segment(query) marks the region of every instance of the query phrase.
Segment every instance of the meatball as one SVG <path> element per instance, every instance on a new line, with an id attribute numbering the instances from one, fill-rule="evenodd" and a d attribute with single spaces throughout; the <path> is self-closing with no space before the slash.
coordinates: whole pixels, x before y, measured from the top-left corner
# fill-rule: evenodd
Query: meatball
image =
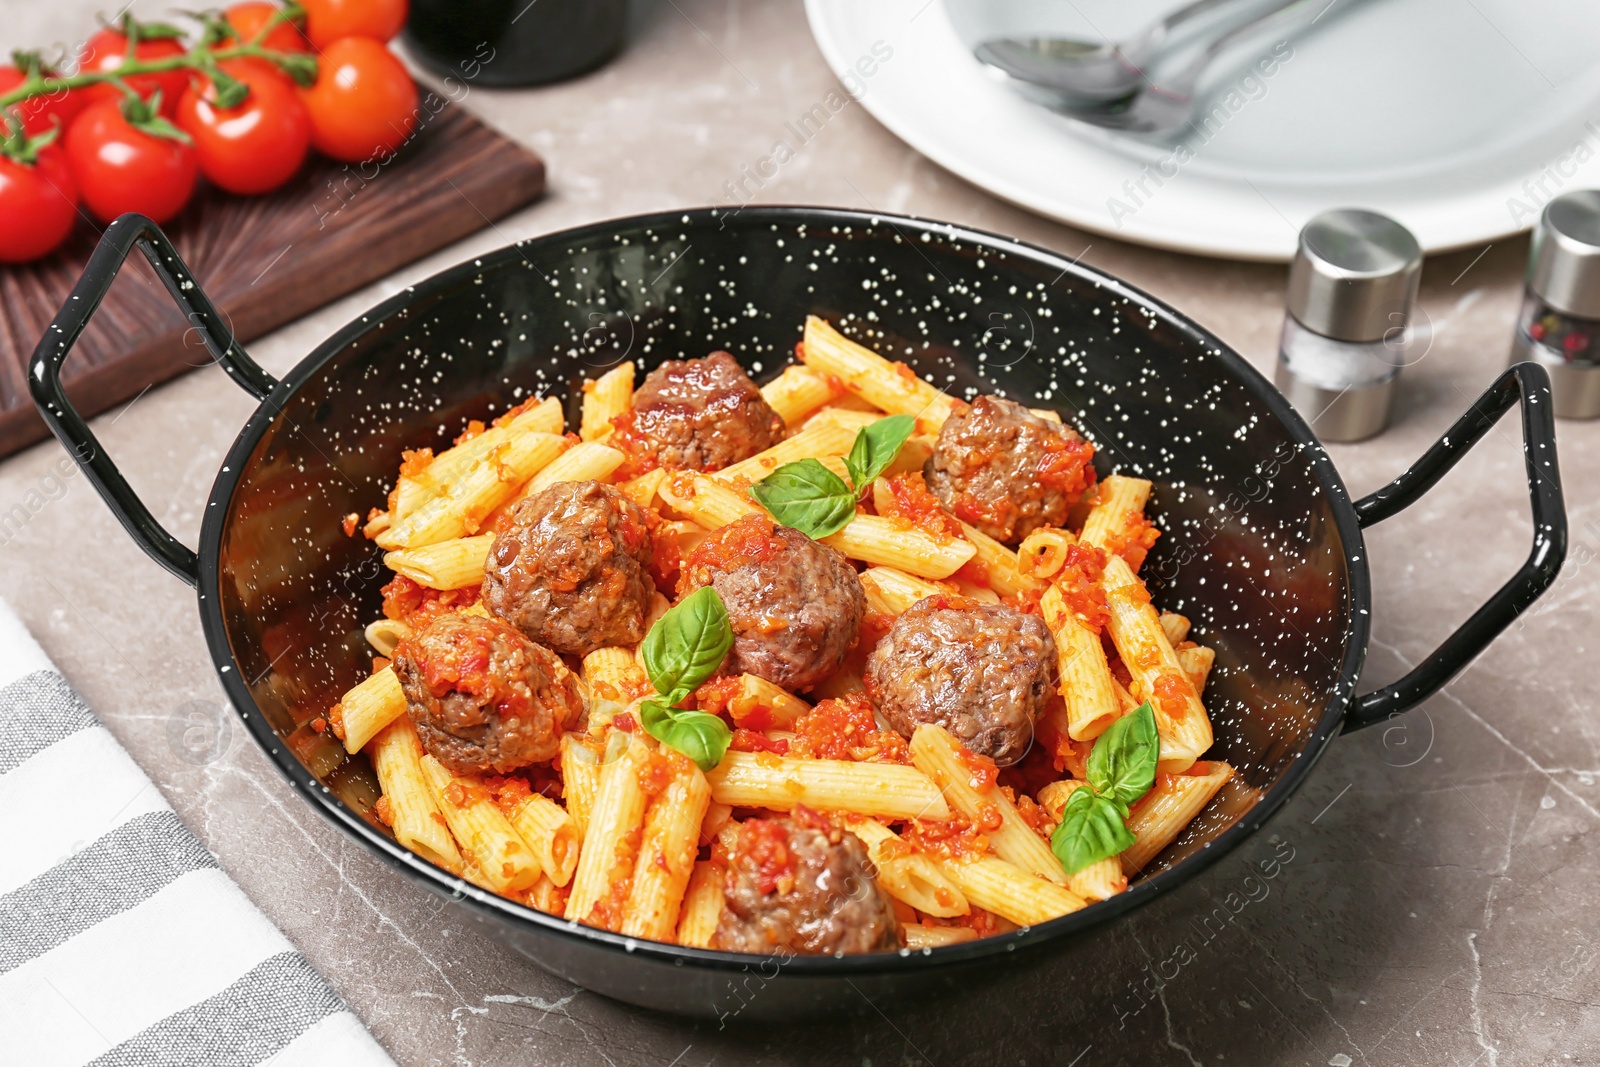
<path id="1" fill-rule="evenodd" d="M 719 470 L 768 448 L 783 438 L 785 425 L 732 356 L 720 351 L 702 359 L 665 362 L 648 375 L 634 395 L 631 423 L 619 441 L 654 456 L 661 467 L 702 471 Z"/>
<path id="2" fill-rule="evenodd" d="M 392 663 L 406 697 L 407 710 L 425 749 L 455 774 L 503 774 L 557 756 L 562 729 L 577 724 L 583 709 L 576 679 L 557 655 L 535 644 L 505 622 L 488 616 L 441 613 L 397 646 Z"/>
<path id="3" fill-rule="evenodd" d="M 909 738 L 919 724 L 940 724 L 972 752 L 987 756 L 1003 767 L 1022 758 L 1030 747 L 1036 720 L 1053 694 L 1056 670 L 1056 652 L 1053 637 L 1041 618 L 1008 607 L 955 596 L 925 597 L 897 618 L 869 657 L 864 680 L 868 696 L 892 727 Z"/>
<path id="4" fill-rule="evenodd" d="M 516 505 L 507 527 L 496 534 L 486 562 L 482 596 L 486 609 L 517 627 L 532 640 L 564 654 L 582 656 L 603 646 L 636 644 L 642 640 L 655 586 L 649 572 L 651 541 L 644 512 L 616 488 L 595 482 L 556 483 Z"/>
<path id="5" fill-rule="evenodd" d="M 1094 482 L 1093 447 L 1072 428 L 1039 417 L 1018 403 L 988 395 L 979 397 L 964 410 L 953 413 L 945 422 L 924 468 L 925 483 L 948 512 L 1004 543 L 1016 543 L 1040 526 L 1063 526 L 1069 510 Z"/>
<path id="6" fill-rule="evenodd" d="M 807 690 L 840 667 L 854 644 L 865 609 L 865 593 L 855 570 L 841 553 L 790 528 L 777 525 L 763 515 L 750 515 L 718 530 L 696 546 L 685 563 L 678 583 L 681 595 L 710 584 L 726 605 L 735 639 L 723 667 L 726 673 L 752 673 L 789 690 Z"/>
<path id="7" fill-rule="evenodd" d="M 892 902 L 876 880 L 877 873 L 860 838 L 814 817 L 804 818 L 747 819 L 739 826 L 737 842 L 730 855 L 724 882 L 724 908 L 712 944 L 721 950 L 765 954 L 781 949 L 795 953 L 840 955 L 898 949 L 899 942 Z"/>

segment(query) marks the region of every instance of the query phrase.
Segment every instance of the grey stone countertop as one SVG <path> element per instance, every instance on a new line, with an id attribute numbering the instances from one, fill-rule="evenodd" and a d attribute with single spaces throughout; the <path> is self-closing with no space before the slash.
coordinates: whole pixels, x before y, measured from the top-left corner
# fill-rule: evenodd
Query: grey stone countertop
<path id="1" fill-rule="evenodd" d="M 1600 719 L 1594 713 L 1600 511 L 1599 424 L 1559 425 L 1573 535 L 1571 557 L 1555 589 L 1449 686 L 1392 726 L 1341 737 L 1269 829 L 1205 874 L 1110 927 L 1031 986 L 968 1002 L 873 1007 L 801 1027 L 723 1027 L 646 1014 L 567 985 L 464 926 L 434 898 L 354 846 L 295 795 L 233 719 L 204 648 L 193 595 L 134 547 L 82 476 L 57 477 L 61 448 L 48 442 L 0 463 L 0 513 L 37 492 L 29 521 L 0 538 L 0 589 L 65 673 L 244 889 L 309 957 L 401 1064 L 990 1064 L 1323 1064 L 1500 1065 L 1585 1063 L 1600 1056 L 1600 938 L 1590 909 L 1600 908 Z M 250 346 L 268 370 L 281 375 L 342 323 L 411 282 L 508 241 L 622 214 L 730 201 L 724 183 L 767 154 L 787 123 L 837 86 L 811 41 L 799 0 L 665 0 L 645 9 L 627 53 L 596 75 L 526 92 L 473 89 L 462 104 L 545 155 L 552 189 L 542 202 Z M 1034 218 L 956 179 L 913 152 L 851 103 L 761 190 L 758 199 L 902 211 L 1020 236 L 1111 271 L 1189 313 L 1267 372 L 1274 357 L 1286 275 L 1281 267 L 1214 261 L 1134 247 Z M 1369 534 L 1375 601 L 1367 686 L 1390 680 L 1423 657 L 1513 571 L 1526 553 L 1530 527 L 1515 418 L 1501 425 L 1423 501 Z M 1330 450 L 1353 493 L 1369 492 L 1401 471 L 1491 382 L 1506 360 L 1527 246 L 1522 238 L 1429 259 L 1420 299 L 1435 332 L 1428 354 L 1407 370 L 1395 425 L 1378 440 Z M 209 484 L 252 403 L 213 366 L 156 389 L 95 421 L 96 432 L 162 522 L 193 544 Z M 97 2 L 8 5 L 5 47 L 81 37 Z M 1195 924 L 1232 894 L 1246 904 L 1208 941 Z M 1272 880 L 1244 882 L 1257 861 L 1290 856 Z M 193 728 L 216 732 L 196 757 Z M 146 18 L 168 6 L 140 2 Z"/>

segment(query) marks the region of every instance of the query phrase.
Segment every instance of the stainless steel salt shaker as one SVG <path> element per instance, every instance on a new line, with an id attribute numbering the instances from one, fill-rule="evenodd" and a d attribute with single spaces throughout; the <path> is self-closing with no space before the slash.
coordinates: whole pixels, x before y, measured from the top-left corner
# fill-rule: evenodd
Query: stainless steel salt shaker
<path id="1" fill-rule="evenodd" d="M 1512 348 L 1512 362 L 1531 360 L 1541 363 L 1549 371 L 1554 397 L 1554 413 L 1560 417 L 1587 419 L 1600 416 L 1600 190 L 1569 192 L 1546 205 L 1533 237 L 1524 302 Z"/>
<path id="2" fill-rule="evenodd" d="M 1411 337 L 1411 322 L 1423 258 L 1420 246 L 1408 229 L 1387 216 L 1361 209 L 1337 209 L 1316 216 L 1303 227 L 1290 272 L 1287 305 L 1275 382 L 1323 441 L 1357 442 L 1381 432 L 1388 424 Z"/>

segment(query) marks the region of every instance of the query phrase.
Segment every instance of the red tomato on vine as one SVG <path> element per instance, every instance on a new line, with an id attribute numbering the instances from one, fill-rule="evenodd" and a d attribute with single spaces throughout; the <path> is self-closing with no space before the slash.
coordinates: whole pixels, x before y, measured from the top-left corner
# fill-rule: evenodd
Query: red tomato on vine
<path id="1" fill-rule="evenodd" d="M 311 119 L 293 84 L 266 61 L 238 58 L 218 64 L 224 80 L 221 93 L 211 77 L 203 76 L 191 85 L 179 102 L 175 122 L 192 140 L 200 171 L 214 184 L 235 194 L 252 195 L 268 192 L 288 181 L 302 165 L 311 144 Z M 221 106 L 241 86 L 248 92 L 242 100 L 231 106 Z"/>
<path id="2" fill-rule="evenodd" d="M 32 152 L 33 162 L 25 162 L 7 155 L 0 155 L 0 263 L 22 263 L 44 256 L 62 243 L 70 232 L 77 216 L 77 188 L 61 148 L 55 145 L 45 145 Z"/>
<path id="3" fill-rule="evenodd" d="M 81 90 L 71 91 L 59 91 L 52 94 L 32 97 L 13 105 L 8 109 L 21 119 L 24 132 L 29 135 L 38 135 L 58 126 L 63 129 L 81 109 L 85 101 Z M 8 94 L 23 84 L 28 78 L 27 72 L 15 66 L 0 64 L 0 95 Z M 56 71 L 42 70 L 44 77 L 57 77 Z"/>
<path id="4" fill-rule="evenodd" d="M 306 13 L 306 36 L 317 49 L 323 50 L 340 38 L 358 36 L 385 42 L 397 35 L 404 26 L 408 13 L 408 0 L 299 0 Z"/>
<path id="5" fill-rule="evenodd" d="M 133 46 L 133 56 L 144 63 L 183 55 L 186 50 L 175 29 L 157 24 L 140 24 L 124 19 L 125 32 L 108 27 L 91 36 L 85 44 L 79 60 L 79 73 L 104 73 L 114 71 L 127 60 L 131 33 L 137 41 Z M 172 70 L 131 75 L 126 80 L 127 86 L 142 98 L 148 99 L 155 91 L 161 91 L 161 113 L 171 116 L 192 74 L 189 69 L 180 67 Z M 114 83 L 102 82 L 79 90 L 85 106 L 102 101 L 120 102 L 126 96 Z"/>
<path id="6" fill-rule="evenodd" d="M 284 10 L 280 5 L 262 0 L 247 0 L 228 7 L 224 13 L 224 19 L 244 43 L 256 43 L 267 49 L 286 52 L 302 52 L 310 50 L 310 44 L 295 25 L 291 22 L 278 19 L 279 13 Z M 259 34 L 275 20 L 276 24 L 257 40 Z"/>
<path id="7" fill-rule="evenodd" d="M 121 103 L 108 101 L 92 104 L 73 122 L 64 139 L 65 153 L 86 207 L 102 221 L 109 222 L 125 212 L 140 212 L 160 224 L 170 220 L 185 206 L 193 191 L 199 174 L 195 150 L 188 137 L 152 110 L 148 101 L 127 100 Z"/>
<path id="8" fill-rule="evenodd" d="M 418 90 L 402 63 L 379 41 L 364 37 L 343 37 L 322 48 L 317 60 L 316 83 L 300 92 L 311 115 L 313 145 L 322 153 L 342 162 L 363 162 L 398 148 L 410 136 L 417 119 Z"/>

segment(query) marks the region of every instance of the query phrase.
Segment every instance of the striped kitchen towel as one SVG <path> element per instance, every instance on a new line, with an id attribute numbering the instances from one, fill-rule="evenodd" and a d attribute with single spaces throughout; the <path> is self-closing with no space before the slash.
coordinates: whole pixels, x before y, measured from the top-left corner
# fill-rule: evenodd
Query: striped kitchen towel
<path id="1" fill-rule="evenodd" d="M 252 904 L 184 825 L 132 759 L 70 688 L 7 606 L 0 602 L 0 1062 L 37 1067 L 79 1064 L 200 1067 L 333 1064 L 356 1067 L 393 1063 L 311 966 Z"/>

